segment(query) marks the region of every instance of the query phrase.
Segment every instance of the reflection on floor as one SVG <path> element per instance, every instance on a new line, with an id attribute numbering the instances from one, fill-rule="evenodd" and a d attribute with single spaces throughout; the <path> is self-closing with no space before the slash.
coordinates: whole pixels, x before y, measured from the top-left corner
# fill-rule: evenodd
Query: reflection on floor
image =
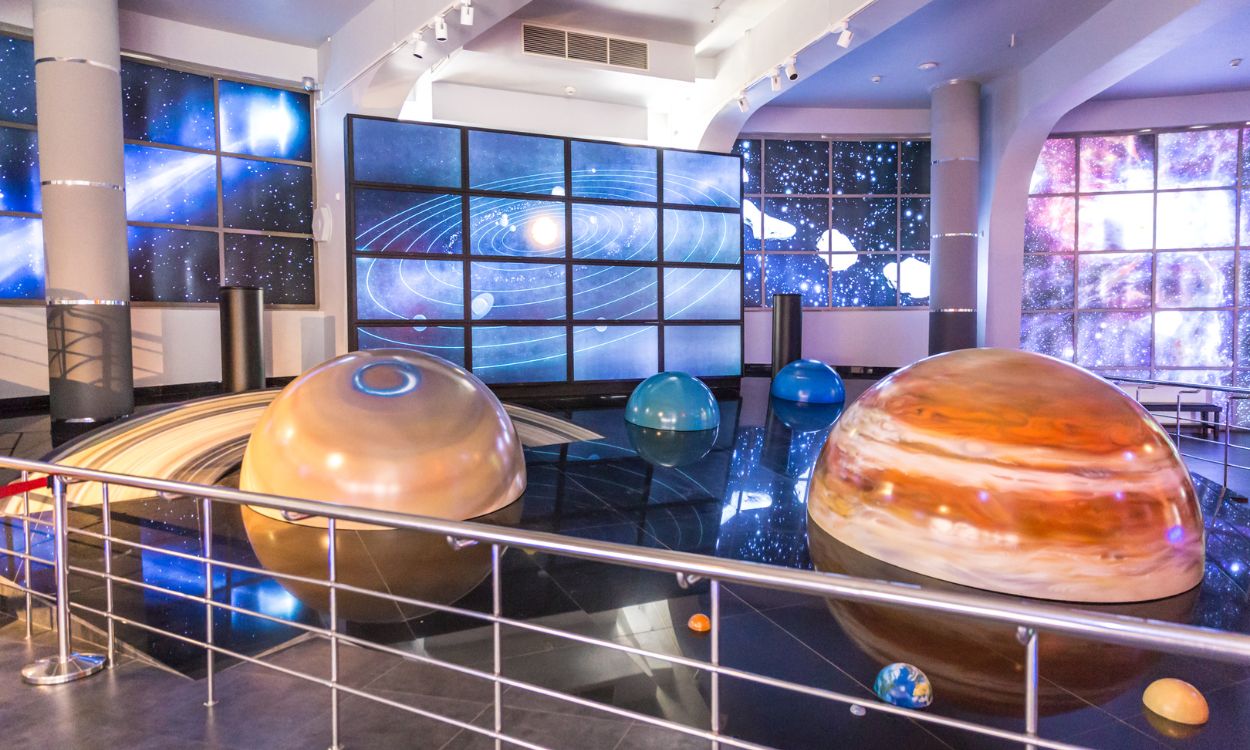
<path id="1" fill-rule="evenodd" d="M 671 469 L 639 459 L 617 407 L 553 412 L 604 436 L 598 440 L 527 450 L 529 478 L 519 526 L 577 536 L 798 567 L 813 567 L 956 589 L 861 556 L 823 537 L 808 538 L 804 484 L 826 429 L 805 416 L 770 408 L 765 380 L 745 380 L 741 399 L 722 401 L 722 426 L 708 455 L 690 465 Z M 933 712 L 1021 731 L 1022 650 L 1010 630 L 894 612 L 730 586 L 723 600 L 722 653 L 725 664 L 869 698 L 875 673 L 886 661 L 909 660 L 928 672 L 936 688 Z M 1044 636 L 1041 642 L 1042 735 L 1088 747 L 1243 747 L 1250 722 L 1250 670 Z M 689 615 L 708 609 L 706 583 L 683 591 L 670 576 L 509 549 L 503 556 L 504 615 L 667 653 L 707 658 L 709 640 L 684 627 Z M 169 723 L 139 722 L 161 737 L 177 736 L 189 747 L 304 747 L 327 744 L 326 691 L 240 663 L 227 667 L 219 681 L 223 705 L 203 714 L 203 681 L 144 673 L 132 663 L 116 674 L 60 690 L 89 702 L 111 692 L 129 697 L 101 722 L 125 725 L 125 711 L 148 717 L 158 704 Z M 710 720 L 706 673 L 505 627 L 504 675 L 613 705 L 701 727 Z M 839 706 L 725 678 L 722 685 L 722 724 L 734 737 L 782 748 L 874 747 L 995 748 L 1009 744 L 871 713 L 858 718 Z M 1218 485 L 1198 479 L 1208 530 L 1208 568 L 1202 587 L 1180 598 L 1111 610 L 1250 633 L 1250 513 L 1244 505 L 1221 501 Z M 505 697 L 505 729 L 549 747 L 592 748 L 707 747 L 636 723 L 510 688 Z M 490 722 L 490 685 L 479 680 L 353 647 L 344 651 L 344 679 L 371 692 L 483 726 Z M 351 633 L 464 665 L 490 668 L 490 628 L 468 618 L 437 614 L 390 625 L 348 625 Z M 422 747 L 488 747 L 479 736 L 352 698 L 344 702 L 345 744 L 357 747 L 407 747 L 420 735 Z M 288 626 L 221 611 L 214 626 L 221 643 L 253 655 L 287 644 L 267 659 L 324 676 L 329 672 L 325 646 Z M 199 518 L 191 504 L 154 499 L 127 502 L 114 517 L 117 532 L 157 548 L 196 550 Z M 1140 706 L 1141 690 L 1159 676 L 1181 677 L 1202 689 L 1211 703 L 1211 724 L 1181 738 L 1175 725 L 1153 725 Z M 323 620 L 270 578 L 217 572 L 213 584 L 216 599 L 312 625 Z M 196 637 L 203 631 L 202 608 L 163 594 L 118 588 L 119 608 Z M 115 555 L 115 571 L 176 591 L 202 592 L 202 568 L 145 552 Z M 0 632 L 0 714 L 54 710 L 37 700 L 67 701 L 16 684 L 15 648 Z M 122 628 L 122 637 L 191 678 L 203 677 L 203 657 L 176 641 Z M 217 558 L 256 565 L 237 513 L 221 508 L 213 520 Z M 74 599 L 98 606 L 104 591 L 87 577 L 73 576 Z M 70 551 L 73 560 L 99 567 L 99 547 L 81 538 Z M 481 584 L 458 605 L 489 612 L 490 588 Z M 75 524 L 100 523 L 86 508 L 72 513 Z M 46 540 L 36 540 L 35 554 L 48 554 Z M 10 529 L 3 544 L 21 543 Z"/>

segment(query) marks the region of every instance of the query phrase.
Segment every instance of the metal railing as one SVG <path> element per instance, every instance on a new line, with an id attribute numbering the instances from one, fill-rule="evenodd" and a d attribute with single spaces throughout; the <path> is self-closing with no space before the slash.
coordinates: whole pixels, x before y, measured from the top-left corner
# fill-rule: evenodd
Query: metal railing
<path id="1" fill-rule="evenodd" d="M 82 678 L 112 663 L 116 650 L 115 625 L 121 624 L 203 648 L 207 654 L 206 705 L 215 704 L 215 654 L 254 664 L 329 690 L 332 697 L 329 721 L 333 749 L 340 747 L 340 697 L 349 694 L 494 739 L 496 744 L 542 750 L 542 746 L 505 732 L 501 692 L 506 686 L 709 741 L 712 745 L 756 750 L 767 747 L 721 731 L 721 678 L 729 678 L 846 704 L 856 716 L 872 711 L 1041 748 L 1076 750 L 1079 746 L 1038 736 L 1039 640 L 1045 632 L 1158 651 L 1250 665 L 1250 636 L 1198 627 L 1088 611 L 987 595 L 928 590 L 915 586 L 474 523 L 453 521 L 106 472 L 2 457 L 0 467 L 49 478 L 53 521 L 31 512 L 29 496 L 22 502 L 22 513 L 7 516 L 22 523 L 24 550 L 0 549 L 23 561 L 23 582 L 13 582 L 27 593 L 27 623 L 31 622 L 32 597 L 45 597 L 31 586 L 30 562 L 53 567 L 58 652 L 23 671 L 31 682 L 65 682 Z M 955 615 L 1014 626 L 1024 652 L 1023 733 L 895 705 L 725 665 L 721 657 L 721 585 L 735 584 L 852 602 L 902 607 L 926 613 Z M 708 660 L 660 652 L 503 615 L 500 557 L 506 547 L 672 574 L 683 587 L 704 579 L 709 585 L 711 627 Z M 504 675 L 501 643 L 503 626 L 699 670 L 710 675 L 710 721 L 704 729 L 545 687 Z M 339 523 L 349 521 L 443 536 L 454 548 L 489 543 L 491 610 L 486 612 L 359 587 L 340 580 L 336 546 Z M 492 665 L 489 671 L 370 641 L 343 631 L 338 622 L 338 594 L 358 594 L 474 619 L 492 626 Z M 211 517 L 215 503 L 252 506 L 327 518 L 326 579 L 267 570 L 213 557 Z M 340 644 L 363 647 L 493 683 L 494 720 L 490 727 L 479 726 L 343 683 L 338 672 Z M 121 486 L 150 490 L 171 502 L 199 503 L 200 553 L 165 548 L 113 535 L 108 487 Z M 217 642 L 211 623 L 216 609 L 275 622 L 329 640 L 329 679 L 232 650 Z M 329 627 L 297 622 L 214 599 L 212 573 L 219 568 L 326 587 L 329 599 Z M 203 640 L 116 613 L 113 606 L 113 586 L 129 586 L 205 606 L 205 628 Z M 110 565 L 114 544 L 203 565 L 206 582 L 202 596 L 114 574 Z M 100 532 L 70 526 L 67 483 L 101 483 Z M 106 655 L 74 653 L 69 629 L 72 610 L 102 618 L 108 623 Z M 107 593 L 104 609 L 70 600 L 69 573 L 103 579 Z M 69 538 L 76 535 L 103 543 L 105 564 L 98 570 L 69 562 Z M 51 528 L 56 555 L 51 559 L 31 555 L 31 527 Z"/>
<path id="2" fill-rule="evenodd" d="M 1223 491 L 1227 494 L 1230 487 L 1229 469 L 1250 470 L 1250 466 L 1233 459 L 1233 451 L 1242 451 L 1239 455 L 1250 459 L 1250 445 L 1239 445 L 1234 442 L 1234 435 L 1250 432 L 1250 424 L 1237 421 L 1238 404 L 1250 400 L 1250 388 L 1236 387 L 1142 378 L 1108 376 L 1106 379 L 1132 395 L 1138 402 L 1148 402 L 1150 391 L 1162 388 L 1175 389 L 1175 408 L 1167 415 L 1174 420 L 1169 432 L 1181 456 L 1192 461 L 1215 463 L 1221 466 Z M 1214 419 L 1186 416 L 1197 413 L 1195 409 L 1204 405 L 1216 405 L 1220 410 Z M 1193 452 L 1205 446 L 1220 453 L 1218 458 Z M 1208 393 L 1205 401 L 1187 400 L 1184 396 Z M 1182 427 L 1195 428 L 1196 434 L 1183 434 Z M 1210 431 L 1216 439 L 1205 438 Z"/>

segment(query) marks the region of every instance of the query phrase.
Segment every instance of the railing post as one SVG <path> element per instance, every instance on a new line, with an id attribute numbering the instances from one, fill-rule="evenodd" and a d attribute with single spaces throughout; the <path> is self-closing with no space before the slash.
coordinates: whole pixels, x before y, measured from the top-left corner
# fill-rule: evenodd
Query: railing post
<path id="1" fill-rule="evenodd" d="M 23 494 L 23 541 L 26 557 L 23 561 L 23 572 L 25 591 L 25 637 L 29 640 L 33 638 L 31 578 L 31 544 L 29 490 L 25 490 Z M 29 481 L 29 471 L 22 470 L 21 477 L 23 482 Z"/>
<path id="2" fill-rule="evenodd" d="M 102 523 L 104 566 L 106 593 L 107 631 L 107 662 L 110 667 L 114 666 L 116 649 L 115 622 L 113 618 L 114 598 L 114 593 L 112 571 L 112 540 L 111 511 L 109 491 L 110 487 L 108 483 L 102 483 L 101 488 L 102 496 Z"/>
<path id="3" fill-rule="evenodd" d="M 1031 737 L 1037 737 L 1039 712 L 1038 701 L 1039 670 L 1038 659 L 1038 631 L 1032 628 L 1020 627 L 1017 631 L 1017 637 L 1025 646 L 1025 733 Z M 1026 750 L 1035 750 L 1035 746 L 1026 744 Z"/>
<path id="4" fill-rule="evenodd" d="M 720 582 L 716 579 L 712 579 L 709 584 L 710 602 L 710 650 L 709 661 L 715 668 L 720 666 L 719 630 L 720 626 Z M 710 727 L 713 735 L 720 735 L 720 713 L 719 672 L 714 670 L 710 673 Z M 714 740 L 712 744 L 712 750 L 718 750 L 720 743 Z"/>
<path id="5" fill-rule="evenodd" d="M 202 498 L 202 550 L 205 561 L 204 568 L 205 581 L 204 594 L 206 600 L 205 621 L 205 642 L 210 648 L 206 648 L 206 699 L 203 706 L 210 708 L 218 703 L 215 697 L 215 651 L 211 647 L 215 645 L 213 595 L 214 597 L 212 556 L 213 552 L 212 507 L 210 498 Z"/>
<path id="6" fill-rule="evenodd" d="M 329 750 L 341 750 L 339 734 L 340 727 L 339 714 L 339 695 L 337 687 L 339 676 L 339 657 L 337 591 L 337 525 L 335 517 L 328 517 L 327 537 L 328 545 L 328 578 L 329 584 L 330 652 L 331 702 L 331 744 Z"/>
<path id="7" fill-rule="evenodd" d="M 502 668 L 501 633 L 501 624 L 496 619 L 492 624 L 493 654 L 494 729 L 497 734 L 502 733 L 503 720 L 502 713 L 502 689 L 500 681 Z M 499 544 L 492 544 L 491 555 L 492 614 L 497 618 L 502 616 L 502 597 L 500 571 L 500 562 L 501 552 Z M 502 746 L 502 740 L 495 738 L 495 750 L 499 750 Z"/>
<path id="8" fill-rule="evenodd" d="M 71 651 L 70 612 L 68 577 L 69 570 L 67 502 L 66 480 L 58 475 L 52 475 L 55 556 L 54 560 L 56 601 L 55 608 L 57 628 L 58 652 L 56 656 L 41 659 L 23 668 L 22 675 L 25 681 L 38 685 L 50 685 L 61 684 L 84 678 L 100 671 L 105 667 L 106 661 L 103 655 L 88 653 L 75 653 Z"/>

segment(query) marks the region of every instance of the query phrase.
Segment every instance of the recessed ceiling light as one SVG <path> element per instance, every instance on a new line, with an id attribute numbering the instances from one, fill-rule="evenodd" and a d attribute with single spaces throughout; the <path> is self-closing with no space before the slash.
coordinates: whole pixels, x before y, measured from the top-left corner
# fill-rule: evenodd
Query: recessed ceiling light
<path id="1" fill-rule="evenodd" d="M 923 71 L 927 71 L 935 69 L 939 66 L 939 63 L 934 61 L 926 61 L 918 65 L 918 69 Z"/>
<path id="2" fill-rule="evenodd" d="M 574 96 L 576 93 L 576 88 L 570 85 L 565 87 L 564 92 L 566 96 Z"/>
<path id="3" fill-rule="evenodd" d="M 1234 68 L 1239 67 L 1242 62 L 1242 58 L 1235 58 L 1229 61 L 1229 65 Z"/>
<path id="4" fill-rule="evenodd" d="M 873 75 L 870 79 L 873 84 L 879 84 L 884 78 L 880 75 Z"/>

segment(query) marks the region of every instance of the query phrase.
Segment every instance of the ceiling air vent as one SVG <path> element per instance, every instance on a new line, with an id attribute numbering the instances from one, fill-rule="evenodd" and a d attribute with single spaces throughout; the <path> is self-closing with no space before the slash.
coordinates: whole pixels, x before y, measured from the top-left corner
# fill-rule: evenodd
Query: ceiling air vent
<path id="1" fill-rule="evenodd" d="M 571 60 L 644 70 L 648 69 L 648 43 L 529 24 L 523 24 L 523 51 L 527 53 L 561 58 Z"/>

